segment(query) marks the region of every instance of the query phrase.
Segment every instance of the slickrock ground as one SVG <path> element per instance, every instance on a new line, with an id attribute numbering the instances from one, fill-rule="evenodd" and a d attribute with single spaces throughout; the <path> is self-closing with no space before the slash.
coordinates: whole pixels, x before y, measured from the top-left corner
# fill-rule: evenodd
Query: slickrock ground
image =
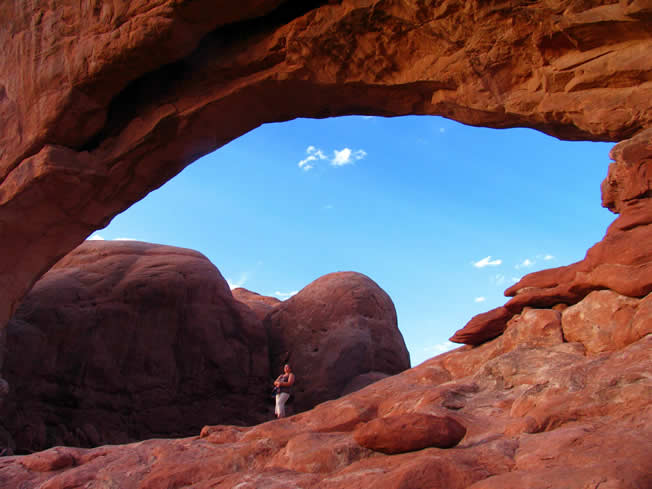
<path id="1" fill-rule="evenodd" d="M 587 321 L 576 321 L 577 313 L 528 308 L 513 320 L 503 335 L 478 347 L 465 346 L 337 400 L 324 403 L 309 412 L 248 428 L 221 425 L 204 427 L 200 436 L 175 440 L 151 440 L 128 445 L 84 449 L 57 447 L 34 455 L 0 458 L 0 483 L 1 487 L 56 489 L 119 487 L 123 489 L 167 489 L 356 488 L 411 489 L 422 488 L 475 489 L 509 489 L 574 488 L 646 489 L 652 486 L 652 333 L 641 337 L 630 336 L 626 344 L 616 344 L 598 353 L 589 347 L 602 333 Z M 447 440 L 460 424 L 466 431 L 460 443 L 450 448 L 437 448 L 443 438 Z M 648 297 L 630 307 L 646 321 L 651 321 Z M 579 341 L 563 341 L 568 327 L 576 331 Z M 365 437 L 365 428 L 376 424 L 375 441 Z M 592 309 L 591 296 L 573 307 Z"/>
<path id="2" fill-rule="evenodd" d="M 189 436 L 208 423 L 251 425 L 272 419 L 271 386 L 283 363 L 290 360 L 297 377 L 294 400 L 287 408 L 290 413 L 299 412 L 409 368 L 409 356 L 396 323 L 396 313 L 391 299 L 369 278 L 353 272 L 330 274 L 315 281 L 286 303 L 240 289 L 235 294 L 250 304 L 268 303 L 273 320 L 262 322 L 248 306 L 235 299 L 218 270 L 205 256 L 191 250 L 131 241 L 87 241 L 65 257 L 35 285 L 8 325 L 8 339 L 13 348 L 8 353 L 4 371 L 13 388 L 0 410 L 0 445 L 24 454 L 58 445 L 90 447 L 111 443 L 123 443 L 156 437 Z"/>

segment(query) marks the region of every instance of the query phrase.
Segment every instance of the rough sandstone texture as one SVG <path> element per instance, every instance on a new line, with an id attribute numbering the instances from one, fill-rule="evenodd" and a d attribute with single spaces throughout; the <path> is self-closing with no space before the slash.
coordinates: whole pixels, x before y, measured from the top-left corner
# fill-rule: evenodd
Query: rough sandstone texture
<path id="1" fill-rule="evenodd" d="M 254 311 L 256 315 L 261 321 L 264 320 L 265 316 L 273 310 L 275 306 L 279 305 L 281 301 L 273 297 L 265 296 L 259 294 L 240 287 L 232 290 L 233 297 L 237 300 L 245 304 Z"/>
<path id="2" fill-rule="evenodd" d="M 204 489 L 258 488 L 401 489 L 441 487 L 452 489 L 539 489 L 543 487 L 642 489 L 652 485 L 652 382 L 649 373 L 652 368 L 652 335 L 648 334 L 621 347 L 599 353 L 589 353 L 584 345 L 592 342 L 597 330 L 585 322 L 577 324 L 584 342 L 564 342 L 560 313 L 550 309 L 528 309 L 513 319 L 504 334 L 477 347 L 465 346 L 434 358 L 400 374 L 382 380 L 356 392 L 297 415 L 251 427 L 207 425 L 198 436 L 174 440 L 151 440 L 133 444 L 86 449 L 58 447 L 32 455 L 0 458 L 0 486 L 60 489 L 103 487 L 108 484 L 125 489 L 178 489 L 189 487 Z M 456 427 L 444 449 L 437 446 L 437 441 L 452 434 L 451 425 Z"/>
<path id="3" fill-rule="evenodd" d="M 625 140 L 651 125 L 652 22 L 648 2 L 611 0 L 499 2 L 448 0 L 433 3 L 398 0 L 245 0 L 227 3 L 204 0 L 140 0 L 133 2 L 82 2 L 63 0 L 55 3 L 4 1 L 0 7 L 0 128 L 0 227 L 0 324 L 4 325 L 35 280 L 93 231 L 106 225 L 111 218 L 172 177 L 192 161 L 265 122 L 281 121 L 299 117 L 326 117 L 350 114 L 438 114 L 469 124 L 496 127 L 528 126 L 566 139 Z"/>
<path id="4" fill-rule="evenodd" d="M 131 241 L 87 241 L 61 260 L 32 289 L 8 324 L 8 339 L 14 348 L 7 353 L 5 376 L 14 387 L 0 411 L 0 445 L 22 454 L 61 445 L 90 447 L 110 443 L 123 443 L 156 437 L 187 436 L 198 432 L 205 424 L 251 425 L 272 419 L 271 387 L 280 365 L 289 358 L 276 352 L 279 344 L 288 346 L 297 377 L 296 399 L 287 409 L 294 414 L 409 368 L 409 356 L 397 326 L 395 309 L 389 297 L 369 278 L 352 272 L 328 275 L 302 290 L 290 304 L 237 288 L 234 297 L 219 272 L 202 254 L 191 250 Z M 260 303 L 281 312 L 270 325 L 258 317 Z M 300 331 L 307 326 L 296 318 L 297 308 L 320 329 L 315 335 Z M 321 347 L 323 351 L 302 357 L 302 344 Z"/>
<path id="5" fill-rule="evenodd" d="M 264 320 L 270 339 L 269 345 L 273 368 L 280 372 L 281 366 L 289 361 L 296 376 L 294 407 L 300 411 L 337 397 L 344 392 L 351 392 L 353 384 L 358 388 L 377 379 L 378 375 L 394 375 L 410 367 L 409 355 L 397 324 L 396 312 L 392 300 L 376 283 L 364 275 L 353 272 L 337 272 L 320 277 L 289 299 L 275 307 Z"/>
<path id="6" fill-rule="evenodd" d="M 509 290 L 502 320 L 483 330 L 482 318 L 455 340 L 471 343 L 345 397 L 287 419 L 250 428 L 208 427 L 200 439 L 158 440 L 88 450 L 58 447 L 32 456 L 0 458 L 0 485 L 10 487 L 74 488 L 111 486 L 125 488 L 359 488 L 537 489 L 543 487 L 651 488 L 652 433 L 650 303 L 652 119 L 652 8 L 647 0 L 490 2 L 478 1 L 407 2 L 402 0 L 272 1 L 213 2 L 160 0 L 123 3 L 63 2 L 3 2 L 0 7 L 0 211 L 0 323 L 4 324 L 39 276 L 93 231 L 201 156 L 264 122 L 352 114 L 439 114 L 474 126 L 535 128 L 561 138 L 618 141 L 603 187 L 603 204 L 620 215 L 581 263 L 529 275 Z M 454 449 L 431 448 L 389 456 L 358 445 L 352 434 L 358 424 L 385 417 L 418 414 L 445 416 L 453 412 L 467 433 Z M 595 323 L 585 314 L 597 307 L 594 291 L 607 291 L 637 301 L 634 312 Z M 0 365 L 2 358 L 5 329 L 0 327 Z M 578 341 L 564 339 L 566 330 Z"/>
<path id="7" fill-rule="evenodd" d="M 414 413 L 378 418 L 362 424 L 353 431 L 353 438 L 361 446 L 387 454 L 395 454 L 415 451 L 430 447 L 449 448 L 458 444 L 464 437 L 466 433 L 464 426 L 450 416 L 440 417 L 427 414 Z"/>
<path id="8" fill-rule="evenodd" d="M 13 347 L 7 354 L 4 372 L 13 389 L 2 412 L 2 426 L 13 435 L 16 449 L 21 453 L 42 450 L 56 445 L 93 446 L 110 443 L 122 443 L 156 437 L 185 436 L 196 432 L 211 419 L 216 423 L 250 425 L 269 419 L 267 401 L 270 378 L 267 335 L 262 324 L 250 309 L 234 299 L 225 280 L 205 256 L 192 250 L 131 241 L 87 241 L 59 262 L 34 286 L 8 324 L 8 340 Z"/>
<path id="9" fill-rule="evenodd" d="M 609 226 L 605 238 L 590 249 L 582 261 L 567 266 L 531 273 L 504 292 L 512 298 L 503 306 L 472 318 L 466 326 L 454 334 L 451 341 L 476 345 L 501 334 L 505 329 L 510 319 L 527 307 L 571 306 L 596 291 L 607 290 L 629 298 L 641 298 L 652 292 L 652 129 L 647 129 L 635 137 L 620 143 L 611 150 L 612 161 L 608 174 L 602 185 L 602 204 L 620 216 Z"/>

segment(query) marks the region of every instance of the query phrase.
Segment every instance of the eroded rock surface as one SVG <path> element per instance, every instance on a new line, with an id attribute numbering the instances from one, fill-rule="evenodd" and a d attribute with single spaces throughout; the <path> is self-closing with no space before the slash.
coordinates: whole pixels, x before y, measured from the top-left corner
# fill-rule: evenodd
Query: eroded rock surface
<path id="1" fill-rule="evenodd" d="M 602 204 L 620 216 L 609 226 L 604 239 L 589 249 L 584 260 L 567 266 L 535 272 L 527 275 L 516 284 L 505 291 L 505 295 L 512 297 L 504 306 L 476 316 L 463 328 L 455 333 L 451 341 L 476 345 L 501 334 L 507 326 L 509 320 L 527 307 L 544 308 L 554 307 L 562 308 L 576 304 L 595 291 L 608 290 L 625 297 L 640 299 L 652 292 L 652 129 L 648 129 L 631 139 L 618 144 L 611 151 L 612 162 L 607 176 L 602 185 Z"/>
<path id="2" fill-rule="evenodd" d="M 652 16 L 646 2 L 594 1 L 501 3 L 453 0 L 432 3 L 395 0 L 243 0 L 232 5 L 207 1 L 141 0 L 137 2 L 89 4 L 63 0 L 56 4 L 5 2 L 0 6 L 0 128 L 0 220 L 3 236 L 0 247 L 0 323 L 4 325 L 24 295 L 43 273 L 96 229 L 104 227 L 111 218 L 172 177 L 191 162 L 261 124 L 301 117 L 324 117 L 352 114 L 402 115 L 409 114 L 439 114 L 468 124 L 495 127 L 532 127 L 561 138 L 620 141 L 651 125 Z"/>
<path id="3" fill-rule="evenodd" d="M 238 488 L 312 488 L 405 489 L 417 487 L 445 487 L 451 489 L 538 489 L 544 483 L 552 487 L 585 487 L 600 486 L 622 489 L 641 489 L 652 484 L 652 379 L 651 334 L 601 353 L 589 353 L 582 343 L 563 341 L 560 313 L 549 309 L 528 309 L 512 320 L 504 334 L 477 347 L 463 346 L 395 376 L 384 379 L 361 390 L 298 415 L 252 427 L 206 426 L 199 437 L 171 440 L 152 440 L 134 444 L 86 449 L 58 447 L 29 456 L 0 458 L 0 486 L 16 487 L 81 488 L 113 484 L 124 489 Z M 461 427 L 445 449 L 433 442 L 447 430 L 440 420 L 453 419 Z M 375 425 L 383 427 L 364 437 L 364 428 Z M 587 343 L 595 329 L 585 328 Z"/>
<path id="4" fill-rule="evenodd" d="M 347 273 L 325 276 L 303 290 L 295 301 L 288 304 L 238 288 L 233 296 L 217 268 L 197 251 L 130 241 L 87 241 L 62 260 L 36 284 L 10 322 L 7 335 L 14 348 L 8 354 L 4 372 L 14 388 L 0 408 L 0 445 L 22 453 L 42 450 L 54 445 L 89 446 L 192 434 L 208 423 L 251 425 L 272 419 L 271 385 L 281 363 L 291 360 L 298 378 L 295 395 L 288 412 L 299 412 L 409 368 L 407 350 L 397 326 L 393 302 L 375 283 L 361 274 Z M 259 319 L 278 310 L 280 314 L 272 323 Z M 305 345 L 311 345 L 311 358 L 303 356 Z M 290 350 L 281 355 L 277 348 L 282 344 Z M 319 332 L 307 333 L 304 328 L 319 328 Z M 298 318 L 311 318 L 307 324 Z"/>
<path id="5" fill-rule="evenodd" d="M 295 409 L 302 411 L 325 401 L 338 397 L 353 385 L 359 388 L 365 379 L 370 383 L 378 378 L 373 375 L 361 376 L 367 374 L 393 375 L 410 367 L 409 355 L 397 324 L 396 312 L 392 300 L 376 283 L 364 275 L 353 272 L 337 272 L 320 277 L 289 299 L 276 306 L 266 317 L 264 322 L 268 330 L 270 339 L 270 354 L 277 370 L 286 362 L 290 363 L 297 378 L 294 403 Z"/>
<path id="6" fill-rule="evenodd" d="M 215 266 L 201 254 L 191 250 L 131 241 L 87 241 L 63 259 L 37 283 L 9 323 L 8 336 L 12 348 L 7 355 L 4 372 L 13 389 L 3 410 L 2 424 L 14 437 L 17 450 L 21 452 L 42 450 L 55 445 L 92 446 L 158 437 L 183 436 L 196 432 L 211 419 L 218 423 L 250 425 L 269 419 L 267 398 L 270 375 L 266 334 L 262 325 L 250 309 L 233 299 L 229 287 Z"/>
<path id="7" fill-rule="evenodd" d="M 256 315 L 261 321 L 277 306 L 282 302 L 274 297 L 264 296 L 248 290 L 244 288 L 239 287 L 232 290 L 234 298 L 244 303 L 253 310 Z"/>

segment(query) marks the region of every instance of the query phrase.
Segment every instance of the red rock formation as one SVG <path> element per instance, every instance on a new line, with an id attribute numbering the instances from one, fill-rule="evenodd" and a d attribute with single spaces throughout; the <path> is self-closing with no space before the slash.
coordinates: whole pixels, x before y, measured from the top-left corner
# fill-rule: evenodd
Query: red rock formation
<path id="1" fill-rule="evenodd" d="M 601 333 L 584 320 L 573 325 L 584 343 L 564 341 L 559 311 L 528 309 L 511 321 L 504 335 L 473 348 L 466 346 L 439 356 L 340 399 L 321 404 L 309 412 L 252 427 L 209 426 L 197 437 L 174 440 L 154 440 L 128 445 L 83 449 L 58 447 L 32 455 L 0 458 L 0 487 L 71 488 L 111 484 L 122 489 L 241 488 L 267 487 L 272 488 L 299 487 L 310 489 L 445 487 L 451 489 L 540 489 L 542 482 L 552 487 L 589 487 L 597 485 L 622 489 L 638 489 L 652 485 L 652 404 L 651 356 L 652 334 L 602 353 L 587 353 L 587 348 Z M 454 418 L 467 432 L 454 448 L 409 446 L 411 442 L 433 438 L 423 433 L 440 433 L 439 419 Z M 410 451 L 391 455 L 361 445 L 367 438 L 360 436 L 366 426 L 382 425 L 388 445 Z M 641 300 L 636 309 L 650 322 L 650 309 Z M 588 297 L 577 306 L 586 307 L 593 299 Z M 392 428 L 397 421 L 401 431 Z M 563 319 L 572 322 L 572 314 Z"/>
<path id="2" fill-rule="evenodd" d="M 108 443 L 120 443 L 154 437 L 185 436 L 198 431 L 209 420 L 219 423 L 252 424 L 269 419 L 269 408 L 266 404 L 270 376 L 266 334 L 261 323 L 248 308 L 232 298 L 228 285 L 214 266 L 200 253 L 190 250 L 130 241 L 88 241 L 63 259 L 35 285 L 9 324 L 8 337 L 13 348 L 8 352 L 4 372 L 13 388 L 2 415 L 2 424 L 15 438 L 16 448 L 21 452 L 40 450 L 56 445 L 93 446 Z"/>
<path id="3" fill-rule="evenodd" d="M 235 294 L 260 312 L 284 311 L 274 322 L 272 335 L 248 306 L 234 299 L 219 272 L 202 254 L 189 250 L 137 242 L 88 241 L 64 258 L 36 284 L 8 325 L 8 338 L 15 348 L 8 353 L 5 372 L 15 389 L 0 412 L 0 436 L 13 441 L 5 445 L 24 453 L 60 445 L 87 446 L 140 440 L 157 436 L 181 436 L 196 432 L 208 421 L 229 424 L 251 425 L 271 419 L 271 382 L 269 345 L 290 344 L 299 380 L 295 411 L 308 409 L 320 402 L 355 390 L 409 367 L 407 352 L 396 323 L 396 314 L 390 298 L 368 278 L 354 273 L 332 274 L 316 281 L 286 308 L 280 301 L 237 288 Z M 319 326 L 320 333 L 309 335 L 297 332 L 306 325 L 296 323 L 296 318 L 314 316 L 312 326 Z M 323 351 L 306 362 L 297 341 L 306 341 Z M 327 316 L 315 314 L 315 307 L 330 311 Z"/>
<path id="4" fill-rule="evenodd" d="M 610 166 L 608 175 L 602 185 L 602 205 L 621 215 L 610 226 L 604 238 L 588 251 L 584 260 L 567 266 L 531 273 L 505 291 L 505 295 L 514 297 L 502 307 L 475 317 L 452 337 L 451 341 L 470 344 L 478 344 L 500 334 L 505 328 L 510 318 L 527 307 L 551 307 L 559 304 L 572 305 L 577 303 L 593 291 L 608 289 L 624 296 L 641 298 L 652 292 L 652 128 L 629 140 L 620 143 L 613 148 L 610 155 L 614 161 Z"/>
<path id="5" fill-rule="evenodd" d="M 279 305 L 281 301 L 273 297 L 265 296 L 256 293 L 243 288 L 236 288 L 232 290 L 233 297 L 238 301 L 242 302 L 252 309 L 256 315 L 261 321 L 273 310 L 275 306 Z"/>
<path id="6" fill-rule="evenodd" d="M 121 4 L 82 5 L 71 0 L 62 0 L 56 4 L 4 2 L 0 7 L 0 128 L 0 221 L 3 233 L 0 249 L 0 324 L 4 325 L 25 293 L 44 272 L 94 230 L 105 226 L 111 218 L 165 182 L 192 161 L 265 122 L 353 114 L 438 114 L 469 124 L 496 127 L 529 126 L 566 139 L 623 140 L 650 126 L 651 20 L 646 2 L 615 2 L 574 1 L 558 4 L 540 1 L 511 5 L 490 2 L 449 0 L 437 3 L 384 0 L 330 2 L 325 0 L 243 0 L 232 5 L 205 1 L 142 0 Z"/>
<path id="7" fill-rule="evenodd" d="M 360 445 L 369 449 L 387 454 L 395 454 L 415 451 L 430 447 L 449 448 L 458 444 L 465 437 L 466 429 L 460 423 L 450 416 L 440 417 L 424 414 L 413 413 L 409 414 L 396 415 L 377 418 L 358 426 L 353 432 L 353 438 Z"/>
<path id="8" fill-rule="evenodd" d="M 272 368 L 280 371 L 280 367 L 287 362 L 291 364 L 297 379 L 295 387 L 294 410 L 301 411 L 311 408 L 320 403 L 338 397 L 354 383 L 360 382 L 363 374 L 377 373 L 388 375 L 396 374 L 410 367 L 409 355 L 398 327 L 394 304 L 386 293 L 368 277 L 355 272 L 339 272 L 326 275 L 314 281 L 288 300 L 279 304 L 269 313 L 264 322 L 269 332 Z M 378 378 L 368 377 L 368 383 Z"/>
<path id="9" fill-rule="evenodd" d="M 56 4 L 7 2 L 0 3 L 0 201 L 0 326 L 4 324 L 36 279 L 95 229 L 201 156 L 264 122 L 353 114 L 439 114 L 470 124 L 494 127 L 530 126 L 561 138 L 620 141 L 602 193 L 605 205 L 621 214 L 598 244 L 577 264 L 527 276 L 511 290 L 504 334 L 473 348 L 468 345 L 299 416 L 247 429 L 215 430 L 204 439 L 167 440 L 88 450 L 59 448 L 26 457 L 0 459 L 0 485 L 10 487 L 79 487 L 109 483 L 122 488 L 216 488 L 279 487 L 492 488 L 583 487 L 638 489 L 651 486 L 650 334 L 634 341 L 649 325 L 651 203 L 650 184 L 652 10 L 646 1 L 492 2 L 404 2 L 399 0 L 289 1 L 242 0 L 238 5 L 164 0 L 90 6 L 64 0 Z M 357 424 L 381 417 L 413 413 L 444 415 L 453 409 L 468 432 L 458 447 L 385 456 L 359 446 L 350 434 Z M 579 305 L 596 290 L 607 290 L 639 301 L 628 334 L 607 349 L 592 336 L 592 322 L 574 325 L 572 310 L 559 322 L 557 305 Z M 564 343 L 561 322 L 580 342 Z M 2 361 L 4 329 L 0 327 L 0 365 Z M 482 342 L 501 328 L 495 323 Z M 476 320 L 473 335 L 483 332 Z"/>

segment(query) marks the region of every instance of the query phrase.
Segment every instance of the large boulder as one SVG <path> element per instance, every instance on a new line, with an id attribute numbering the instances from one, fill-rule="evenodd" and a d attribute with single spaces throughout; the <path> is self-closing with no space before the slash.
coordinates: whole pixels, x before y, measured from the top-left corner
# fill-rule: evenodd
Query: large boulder
<path id="1" fill-rule="evenodd" d="M 154 437 L 182 436 L 196 432 L 206 423 L 252 424 L 267 419 L 266 395 L 269 378 L 267 339 L 263 326 L 250 309 L 233 299 L 229 287 L 216 268 L 200 253 L 185 249 L 128 241 L 88 241 L 63 259 L 35 285 L 8 325 L 8 338 L 12 347 L 7 355 L 4 372 L 12 388 L 3 413 L 2 424 L 14 437 L 17 450 L 22 452 L 40 450 L 53 445 L 93 446 L 105 443 L 118 443 Z"/>
<path id="2" fill-rule="evenodd" d="M 320 403 L 340 396 L 352 384 L 365 379 L 370 383 L 385 375 L 394 375 L 410 367 L 409 354 L 397 325 L 397 315 L 392 300 L 376 283 L 364 275 L 353 272 L 339 272 L 323 276 L 311 283 L 294 296 L 278 305 L 268 314 L 264 321 L 270 335 L 270 356 L 273 369 L 279 370 L 286 361 L 291 364 L 297 379 L 295 390 L 294 408 L 299 411 L 311 408 Z M 358 389 L 365 384 L 357 384 Z"/>

